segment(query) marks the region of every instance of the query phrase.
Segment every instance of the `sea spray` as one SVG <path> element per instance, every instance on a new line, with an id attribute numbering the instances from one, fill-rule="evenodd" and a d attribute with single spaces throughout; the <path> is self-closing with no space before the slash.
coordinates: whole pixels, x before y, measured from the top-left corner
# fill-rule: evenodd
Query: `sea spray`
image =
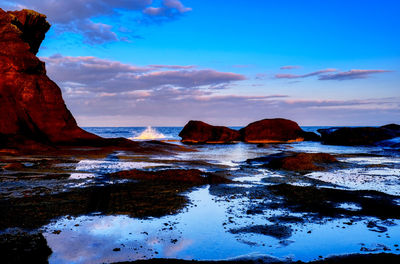
<path id="1" fill-rule="evenodd" d="M 147 126 L 147 128 L 137 136 L 130 139 L 139 140 L 145 140 L 160 139 L 164 139 L 165 137 L 165 135 L 161 133 L 160 133 L 155 129 L 150 126 Z"/>

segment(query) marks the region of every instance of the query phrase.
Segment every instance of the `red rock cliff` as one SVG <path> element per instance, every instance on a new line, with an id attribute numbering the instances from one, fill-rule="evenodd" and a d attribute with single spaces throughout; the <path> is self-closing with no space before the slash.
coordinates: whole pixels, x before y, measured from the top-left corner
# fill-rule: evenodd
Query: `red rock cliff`
<path id="1" fill-rule="evenodd" d="M 45 64 L 35 56 L 50 26 L 46 20 L 46 16 L 30 10 L 25 10 L 9 12 L 0 9 L 0 139 L 0 143 L 16 136 L 44 143 L 63 144 L 69 144 L 83 140 L 92 140 L 100 138 L 79 128 L 74 118 L 64 103 L 60 88 L 46 76 Z"/>

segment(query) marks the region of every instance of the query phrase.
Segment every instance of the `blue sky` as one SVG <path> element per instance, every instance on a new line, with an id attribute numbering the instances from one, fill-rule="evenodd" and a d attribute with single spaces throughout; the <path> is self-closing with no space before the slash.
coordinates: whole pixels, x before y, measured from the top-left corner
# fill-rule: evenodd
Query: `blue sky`
<path id="1" fill-rule="evenodd" d="M 310 0 L 306 1 L 186 0 L 72 0 L 68 1 L 36 0 L 0 1 L 0 7 L 7 10 L 25 8 L 30 8 L 46 14 L 52 26 L 38 54 L 46 63 L 49 76 L 59 84 L 68 106 L 81 126 L 133 126 L 152 125 L 181 126 L 191 119 L 198 119 L 215 124 L 228 125 L 242 125 L 261 118 L 283 117 L 297 121 L 301 125 L 380 125 L 400 121 L 400 20 L 398 16 L 400 9 L 399 1 L 332 1 Z"/>

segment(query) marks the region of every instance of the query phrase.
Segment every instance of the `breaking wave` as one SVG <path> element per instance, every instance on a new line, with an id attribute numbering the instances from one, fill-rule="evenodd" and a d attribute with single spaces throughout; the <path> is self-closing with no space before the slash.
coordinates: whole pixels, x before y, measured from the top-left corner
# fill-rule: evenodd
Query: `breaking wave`
<path id="1" fill-rule="evenodd" d="M 141 140 L 149 140 L 158 139 L 162 139 L 166 138 L 165 135 L 159 132 L 155 129 L 150 126 L 148 126 L 145 130 L 140 133 L 139 135 L 132 138 L 130 139 Z"/>

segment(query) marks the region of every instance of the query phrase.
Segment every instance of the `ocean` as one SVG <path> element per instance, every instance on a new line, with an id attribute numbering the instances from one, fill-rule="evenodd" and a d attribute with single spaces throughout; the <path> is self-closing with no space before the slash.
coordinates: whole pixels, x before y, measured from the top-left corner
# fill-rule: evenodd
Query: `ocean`
<path id="1" fill-rule="evenodd" d="M 163 140 L 180 140 L 179 133 L 184 127 L 153 127 L 147 126 L 149 127 L 82 127 L 86 130 L 97 135 L 107 138 L 122 137 L 137 140 L 148 140 L 152 139 Z M 325 128 L 329 127 L 317 126 L 303 126 L 302 129 L 309 132 L 317 132 L 318 129 Z M 229 127 L 237 130 L 243 127 L 236 127 Z"/>

